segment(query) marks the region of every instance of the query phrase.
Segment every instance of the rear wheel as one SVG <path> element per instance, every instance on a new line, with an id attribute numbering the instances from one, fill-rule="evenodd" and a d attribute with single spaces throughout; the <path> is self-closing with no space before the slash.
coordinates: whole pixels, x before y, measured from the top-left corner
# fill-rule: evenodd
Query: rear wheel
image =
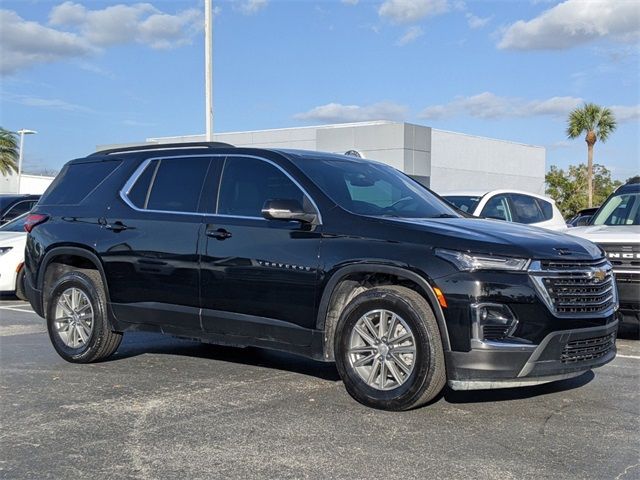
<path id="1" fill-rule="evenodd" d="M 65 274 L 56 282 L 51 291 L 47 306 L 46 316 L 49 335 L 53 345 L 59 355 L 67 361 L 78 363 L 86 363 L 98 361 L 106 358 L 116 351 L 122 338 L 122 334 L 111 330 L 106 314 L 106 301 L 102 280 L 98 272 L 92 270 L 70 271 Z"/>
<path id="2" fill-rule="evenodd" d="M 381 286 L 366 291 L 355 297 L 344 310 L 336 331 L 336 363 L 347 390 L 356 400 L 368 406 L 388 410 L 405 410 L 425 404 L 437 396 L 445 385 L 446 377 L 443 348 L 436 320 L 431 308 L 424 298 L 413 290 L 398 286 Z"/>

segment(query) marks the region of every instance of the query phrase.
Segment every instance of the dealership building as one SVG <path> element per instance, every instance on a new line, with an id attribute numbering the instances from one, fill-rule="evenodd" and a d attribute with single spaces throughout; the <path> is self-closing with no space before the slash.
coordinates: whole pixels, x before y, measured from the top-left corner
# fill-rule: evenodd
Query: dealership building
<path id="1" fill-rule="evenodd" d="M 235 146 L 314 150 L 338 153 L 347 153 L 382 162 L 401 170 L 437 192 L 456 190 L 473 190 L 514 189 L 544 194 L 544 184 L 546 153 L 543 147 L 434 129 L 430 127 L 402 122 L 376 121 L 357 123 L 214 134 L 214 140 L 229 143 Z M 147 143 L 179 143 L 205 140 L 204 135 L 149 138 Z"/>

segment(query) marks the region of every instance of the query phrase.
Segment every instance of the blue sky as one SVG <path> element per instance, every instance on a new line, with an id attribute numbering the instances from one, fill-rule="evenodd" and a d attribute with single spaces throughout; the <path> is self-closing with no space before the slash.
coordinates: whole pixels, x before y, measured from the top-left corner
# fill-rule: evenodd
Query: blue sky
<path id="1" fill-rule="evenodd" d="M 380 119 L 403 120 L 444 129 L 546 146 L 547 166 L 576 164 L 587 160 L 584 140 L 567 141 L 564 132 L 566 114 L 585 100 L 612 107 L 619 121 L 619 128 L 606 144 L 597 144 L 595 160 L 612 169 L 615 178 L 624 179 L 640 172 L 640 3 L 634 0 L 498 1 L 424 0 L 346 0 L 316 1 L 239 0 L 215 2 L 214 58 L 216 131 L 236 131 Z M 11 130 L 26 128 L 40 132 L 26 139 L 25 170 L 57 169 L 68 160 L 92 152 L 97 145 L 141 141 L 149 137 L 204 133 L 203 0 L 134 2 L 3 0 L 0 9 L 0 125 Z"/>

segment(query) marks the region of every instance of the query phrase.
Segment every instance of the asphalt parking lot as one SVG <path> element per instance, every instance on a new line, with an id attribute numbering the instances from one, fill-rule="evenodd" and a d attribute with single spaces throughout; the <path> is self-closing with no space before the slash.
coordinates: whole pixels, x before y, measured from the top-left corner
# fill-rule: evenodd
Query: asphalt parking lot
<path id="1" fill-rule="evenodd" d="M 359 405 L 347 395 L 333 366 L 265 350 L 224 348 L 142 333 L 127 334 L 119 350 L 109 361 L 90 365 L 70 365 L 57 356 L 50 345 L 43 322 L 23 301 L 0 300 L 0 443 L 0 477 L 8 479 L 83 478 L 153 479 L 164 478 L 468 478 L 639 479 L 640 471 L 640 341 L 618 340 L 618 357 L 612 363 L 576 379 L 538 387 L 498 391 L 454 392 L 448 390 L 431 406 L 404 413 L 379 412 Z"/>

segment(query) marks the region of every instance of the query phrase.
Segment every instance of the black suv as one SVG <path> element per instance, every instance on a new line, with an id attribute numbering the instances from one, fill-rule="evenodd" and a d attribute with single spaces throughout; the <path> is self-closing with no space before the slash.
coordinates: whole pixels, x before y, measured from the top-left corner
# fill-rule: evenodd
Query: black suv
<path id="1" fill-rule="evenodd" d="M 125 330 L 148 330 L 220 344 L 272 348 L 335 363 L 350 395 L 366 405 L 391 410 L 403 410 L 423 404 L 438 395 L 447 381 L 452 389 L 479 389 L 531 385 L 577 376 L 614 359 L 617 299 L 615 281 L 602 250 L 593 243 L 554 232 L 500 221 L 466 218 L 422 185 L 389 166 L 358 158 L 315 152 L 238 148 L 223 144 L 201 143 L 104 151 L 67 163 L 27 220 L 26 291 L 34 310 L 46 319 L 53 347 L 66 360 L 82 363 L 105 359 L 117 349 Z"/>

